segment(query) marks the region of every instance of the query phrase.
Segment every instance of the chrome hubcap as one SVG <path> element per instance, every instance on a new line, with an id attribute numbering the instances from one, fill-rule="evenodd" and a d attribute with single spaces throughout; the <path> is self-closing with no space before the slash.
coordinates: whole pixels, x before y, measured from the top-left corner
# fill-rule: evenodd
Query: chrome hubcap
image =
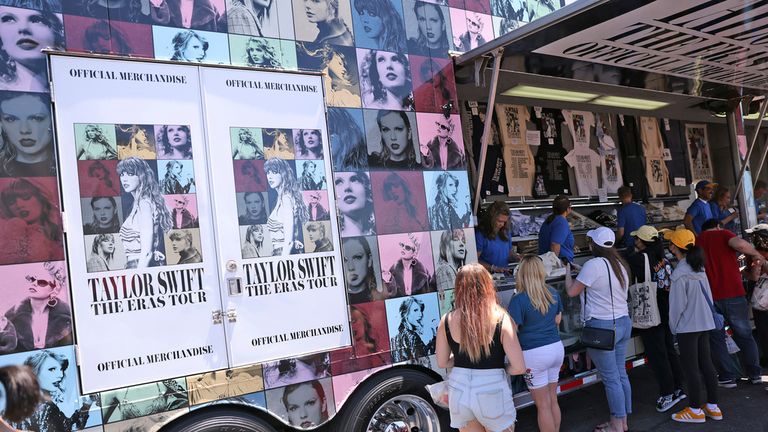
<path id="1" fill-rule="evenodd" d="M 400 395 L 390 399 L 382 404 L 374 414 L 367 427 L 366 432 L 440 432 L 440 427 L 438 416 L 432 405 L 422 398 L 414 395 Z"/>

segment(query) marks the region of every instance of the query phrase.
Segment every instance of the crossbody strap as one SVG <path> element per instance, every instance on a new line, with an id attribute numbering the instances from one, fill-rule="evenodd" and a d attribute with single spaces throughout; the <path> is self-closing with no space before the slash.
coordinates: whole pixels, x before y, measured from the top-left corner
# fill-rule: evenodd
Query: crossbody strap
<path id="1" fill-rule="evenodd" d="M 616 326 L 614 306 L 613 301 L 612 288 L 611 271 L 608 260 L 604 258 L 604 262 L 608 271 L 608 275 L 609 289 L 611 302 L 614 331 Z"/>
<path id="2" fill-rule="evenodd" d="M 703 286 L 703 283 L 699 280 L 700 289 L 712 313 L 715 313 L 716 311 L 713 304 L 710 300 L 708 296 L 707 296 Z"/>

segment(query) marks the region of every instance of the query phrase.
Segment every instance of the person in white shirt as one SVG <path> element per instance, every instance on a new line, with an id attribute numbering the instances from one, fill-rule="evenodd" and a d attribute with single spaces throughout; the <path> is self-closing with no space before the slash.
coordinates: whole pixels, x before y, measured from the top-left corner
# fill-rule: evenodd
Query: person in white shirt
<path id="1" fill-rule="evenodd" d="M 585 263 L 575 281 L 571 280 L 570 265 L 567 266 L 565 285 L 569 296 L 573 297 L 582 294 L 582 298 L 584 326 L 603 329 L 614 329 L 614 347 L 610 350 L 587 348 L 588 353 L 594 362 L 601 376 L 605 387 L 610 413 L 610 421 L 596 426 L 595 431 L 614 432 L 622 432 L 628 429 L 627 416 L 632 413 L 631 401 L 632 393 L 624 362 L 626 357 L 626 348 L 630 338 L 632 329 L 627 300 L 629 281 L 629 266 L 613 247 L 616 242 L 614 232 L 604 226 L 587 232 L 593 257 Z"/>

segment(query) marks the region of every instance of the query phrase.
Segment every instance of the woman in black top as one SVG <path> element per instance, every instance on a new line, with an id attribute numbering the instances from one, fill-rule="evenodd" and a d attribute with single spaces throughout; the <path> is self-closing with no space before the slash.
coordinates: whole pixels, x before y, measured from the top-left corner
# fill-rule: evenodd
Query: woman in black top
<path id="1" fill-rule="evenodd" d="M 657 411 L 664 412 L 670 409 L 678 402 L 686 397 L 682 389 L 684 376 L 680 361 L 675 349 L 672 335 L 669 328 L 669 293 L 672 269 L 670 262 L 664 256 L 664 246 L 657 230 L 651 226 L 645 225 L 629 234 L 635 238 L 634 246 L 635 252 L 629 257 L 628 262 L 634 283 L 640 283 L 645 282 L 645 260 L 647 256 L 650 271 L 651 281 L 656 283 L 656 291 L 658 307 L 661 320 L 659 325 L 646 329 L 635 329 L 641 338 L 652 369 L 660 390 L 660 394 L 656 404 Z"/>
<path id="2" fill-rule="evenodd" d="M 468 264 L 461 268 L 457 274 L 454 295 L 454 309 L 443 317 L 438 328 L 436 350 L 438 368 L 453 368 L 448 378 L 450 385 L 449 398 L 450 404 L 451 426 L 462 431 L 475 430 L 513 431 L 516 417 L 512 395 L 505 372 L 505 355 L 509 360 L 508 373 L 514 375 L 524 374 L 525 368 L 522 352 L 511 321 L 506 312 L 497 302 L 495 289 L 490 273 L 479 264 Z"/>

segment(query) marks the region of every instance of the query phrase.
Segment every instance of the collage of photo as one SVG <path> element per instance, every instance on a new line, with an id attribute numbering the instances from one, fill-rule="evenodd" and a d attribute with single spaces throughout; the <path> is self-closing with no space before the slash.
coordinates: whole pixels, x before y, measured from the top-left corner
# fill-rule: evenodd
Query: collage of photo
<path id="1" fill-rule="evenodd" d="M 234 179 L 241 241 L 241 253 L 243 258 L 258 258 L 307 253 L 328 252 L 335 250 L 331 225 L 327 175 L 325 168 L 322 131 L 315 129 L 284 129 L 249 127 L 230 127 Z"/>
<path id="2" fill-rule="evenodd" d="M 202 259 L 190 127 L 186 125 L 154 125 L 82 123 L 74 126 L 82 218 L 87 271 L 91 273 L 160 266 L 202 263 Z"/>
<path id="3" fill-rule="evenodd" d="M 229 401 L 268 409 L 297 428 L 310 428 L 332 417 L 357 384 L 377 368 L 403 361 L 433 366 L 436 319 L 451 307 L 453 281 L 460 265 L 476 260 L 469 210 L 469 189 L 451 51 L 468 51 L 563 6 L 559 0 L 0 0 L 0 276 L 7 282 L 0 290 L 0 364 L 29 364 L 39 376 L 44 393 L 50 397 L 20 429 L 38 431 L 147 431 L 192 409 Z M 166 380 L 89 396 L 80 394 L 74 358 L 71 303 L 65 265 L 51 106 L 44 49 L 209 64 L 226 64 L 276 70 L 305 70 L 323 72 L 329 126 L 327 154 L 323 154 L 318 131 L 262 128 L 257 123 L 230 130 L 242 257 L 251 258 L 342 249 L 345 279 L 349 292 L 353 346 L 323 354 Z M 194 166 L 188 125 L 82 123 L 62 134 L 75 134 L 77 155 L 82 221 L 88 272 L 94 272 L 202 262 Z M 338 217 L 341 245 L 330 232 L 333 217 Z M 329 201 L 336 196 L 337 212 L 332 214 Z M 324 158 L 330 159 L 332 170 L 326 173 Z"/>

